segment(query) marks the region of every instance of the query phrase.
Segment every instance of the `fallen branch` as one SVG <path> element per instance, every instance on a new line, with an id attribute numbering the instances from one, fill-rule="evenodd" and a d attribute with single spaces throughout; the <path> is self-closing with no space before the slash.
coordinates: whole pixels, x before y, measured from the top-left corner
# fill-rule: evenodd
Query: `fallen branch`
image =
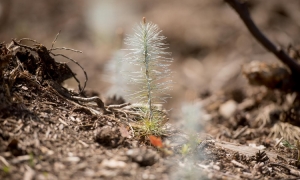
<path id="1" fill-rule="evenodd" d="M 292 168 L 290 168 L 285 165 L 276 163 L 270 163 L 269 165 L 274 167 L 275 166 L 280 167 L 285 169 L 291 174 L 297 177 L 299 177 L 300 176 L 300 172 Z"/>
<path id="2" fill-rule="evenodd" d="M 238 13 L 240 17 L 251 33 L 266 49 L 270 51 L 283 63 L 290 69 L 293 76 L 296 77 L 300 77 L 300 65 L 292 58 L 282 49 L 278 47 L 277 47 L 260 31 L 251 18 L 247 7 L 245 3 L 246 2 L 241 2 L 238 0 L 223 0 L 227 3 Z"/>

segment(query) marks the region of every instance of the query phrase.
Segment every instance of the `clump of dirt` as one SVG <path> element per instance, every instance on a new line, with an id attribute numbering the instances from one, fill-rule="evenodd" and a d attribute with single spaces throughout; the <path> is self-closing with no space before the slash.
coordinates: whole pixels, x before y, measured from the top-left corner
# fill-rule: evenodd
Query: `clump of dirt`
<path id="1" fill-rule="evenodd" d="M 95 134 L 95 141 L 102 145 L 114 148 L 120 145 L 123 145 L 124 139 L 121 135 L 121 134 L 118 128 L 117 127 L 107 126 L 103 126 L 105 127 L 98 128 L 96 129 Z"/>

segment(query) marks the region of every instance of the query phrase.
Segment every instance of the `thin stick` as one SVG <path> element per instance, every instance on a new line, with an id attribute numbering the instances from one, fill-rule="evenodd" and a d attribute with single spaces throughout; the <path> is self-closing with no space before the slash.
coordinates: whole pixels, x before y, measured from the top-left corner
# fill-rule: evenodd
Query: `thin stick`
<path id="1" fill-rule="evenodd" d="M 29 46 L 23 45 L 19 43 L 13 39 L 12 40 L 13 44 L 17 46 L 22 47 L 26 49 L 30 49 L 30 50 L 34 51 L 34 48 L 33 48 Z"/>
<path id="2" fill-rule="evenodd" d="M 237 0 L 223 0 L 227 3 L 237 12 L 244 23 L 253 36 L 268 50 L 272 52 L 280 61 L 290 68 L 292 75 L 299 77 L 300 77 L 300 65 L 283 50 L 282 49 L 277 47 L 259 30 L 251 18 L 247 7 L 245 3 L 243 1 L 243 3 Z"/>
<path id="3" fill-rule="evenodd" d="M 79 80 L 79 78 L 78 80 L 74 74 L 73 75 L 74 78 L 78 84 L 79 89 L 80 93 L 79 91 L 80 95 L 84 90 L 86 86 L 88 79 L 87 73 L 86 72 L 82 66 L 76 61 L 62 54 L 56 54 L 51 51 L 56 50 L 68 50 L 79 53 L 82 53 L 82 51 L 77 50 L 69 48 L 62 47 L 54 48 L 54 44 L 55 44 L 61 31 L 62 30 L 60 30 L 55 37 L 52 43 L 51 48 L 51 49 L 47 51 L 54 56 L 61 56 L 69 60 L 70 60 L 81 68 L 84 73 L 85 77 L 85 80 L 84 85 L 82 88 Z"/>
<path id="4" fill-rule="evenodd" d="M 130 105 L 130 103 L 122 103 L 124 104 L 115 105 L 111 105 L 107 106 L 108 109 L 117 108 L 122 108 Z"/>
<path id="5" fill-rule="evenodd" d="M 281 137 L 277 143 L 276 143 L 274 147 L 276 147 L 280 144 L 283 139 L 283 137 Z"/>
<path id="6" fill-rule="evenodd" d="M 233 137 L 233 139 L 236 139 L 245 132 L 248 128 L 248 126 L 246 126 L 244 127 L 237 132 L 236 133 Z"/>
<path id="7" fill-rule="evenodd" d="M 4 157 L 0 156 L 0 160 L 2 161 L 4 165 L 8 167 L 9 166 L 11 165 L 6 161 L 6 159 Z"/>
<path id="8" fill-rule="evenodd" d="M 105 111 L 107 110 L 105 109 L 103 101 L 98 97 L 94 96 L 96 97 L 91 97 L 87 98 L 76 96 L 70 96 L 71 99 L 80 101 L 85 102 L 96 102 L 99 108 L 103 109 Z"/>
<path id="9" fill-rule="evenodd" d="M 56 42 L 61 31 L 60 29 L 59 31 L 55 37 L 52 43 L 50 51 L 53 49 L 55 42 Z"/>
<path id="10" fill-rule="evenodd" d="M 20 43 L 23 41 L 29 41 L 37 44 L 41 44 L 35 40 L 28 38 L 23 38 L 18 41 Z"/>
<path id="11" fill-rule="evenodd" d="M 87 73 L 86 72 L 82 66 L 76 61 L 71 58 L 68 57 L 62 54 L 54 54 L 54 53 L 49 51 L 51 55 L 56 56 L 61 56 L 71 61 L 80 67 L 84 73 L 85 77 L 84 85 L 85 86 L 81 87 L 80 82 L 76 77 L 75 75 L 73 76 L 76 81 L 77 81 L 79 88 L 80 93 L 82 93 L 84 90 L 86 86 L 88 79 Z"/>
<path id="12" fill-rule="evenodd" d="M 63 47 L 58 47 L 56 48 L 51 48 L 51 51 L 56 50 L 68 50 L 79 53 L 84 53 L 81 51 L 69 48 Z"/>

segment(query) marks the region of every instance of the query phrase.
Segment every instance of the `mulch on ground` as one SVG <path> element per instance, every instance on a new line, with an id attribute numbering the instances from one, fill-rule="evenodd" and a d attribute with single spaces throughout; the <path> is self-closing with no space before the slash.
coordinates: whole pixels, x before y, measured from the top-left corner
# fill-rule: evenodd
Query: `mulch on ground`
<path id="1" fill-rule="evenodd" d="M 77 78 L 71 69 L 64 63 L 60 63 L 56 61 L 53 47 L 49 49 L 37 42 L 27 39 L 23 39 L 0 45 L 0 146 L 0 179 L 159 179 L 295 179 L 300 177 L 297 147 L 292 145 L 300 132 L 296 122 L 291 119 L 297 119 L 299 99 L 295 92 L 283 92 L 276 90 L 269 90 L 264 87 L 245 87 L 245 89 L 236 89 L 231 92 L 222 92 L 204 97 L 200 100 L 204 110 L 211 116 L 205 124 L 205 133 L 198 134 L 199 142 L 183 154 L 183 147 L 190 142 L 187 132 L 182 131 L 174 125 L 165 124 L 169 133 L 162 137 L 164 145 L 163 149 L 152 146 L 147 138 L 133 137 L 130 126 L 122 121 L 120 114 L 108 110 L 114 107 L 118 107 L 118 102 L 110 102 L 111 106 L 107 106 L 99 97 L 88 97 L 94 92 L 86 92 L 79 82 L 79 91 L 68 89 L 62 86 L 63 81 L 69 78 Z M 291 142 L 290 146 L 285 146 L 274 139 L 283 137 L 282 142 Z"/>

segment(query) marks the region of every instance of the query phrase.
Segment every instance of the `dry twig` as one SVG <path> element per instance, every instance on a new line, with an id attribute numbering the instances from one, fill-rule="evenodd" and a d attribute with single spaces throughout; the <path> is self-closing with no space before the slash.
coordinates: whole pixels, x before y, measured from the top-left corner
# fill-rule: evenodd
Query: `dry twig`
<path id="1" fill-rule="evenodd" d="M 238 131 L 237 131 L 233 137 L 233 139 L 236 139 L 242 135 L 248 128 L 248 126 L 246 126 L 242 128 Z"/>
<path id="2" fill-rule="evenodd" d="M 278 47 L 277 47 L 260 31 L 251 18 L 247 7 L 245 2 L 241 2 L 238 0 L 223 0 L 227 3 L 236 11 L 248 29 L 251 33 L 266 49 L 270 51 L 283 63 L 290 69 L 293 76 L 296 77 L 300 77 L 300 65 L 292 58 L 282 49 Z"/>
<path id="3" fill-rule="evenodd" d="M 68 50 L 79 53 L 82 53 L 82 51 L 77 50 L 69 48 L 63 47 L 54 48 L 54 44 L 55 44 L 61 31 L 59 31 L 55 37 L 55 38 L 52 43 L 51 48 L 52 49 L 48 50 L 49 53 L 54 56 L 60 56 L 67 59 L 71 61 L 81 68 L 84 73 L 85 77 L 85 81 L 83 86 L 82 88 L 79 80 L 73 73 L 73 78 L 75 79 L 78 84 L 79 91 L 80 95 L 84 90 L 86 86 L 88 79 L 87 73 L 86 72 L 82 66 L 76 61 L 73 59 L 66 56 L 62 54 L 53 53 L 52 51 L 57 50 Z"/>

